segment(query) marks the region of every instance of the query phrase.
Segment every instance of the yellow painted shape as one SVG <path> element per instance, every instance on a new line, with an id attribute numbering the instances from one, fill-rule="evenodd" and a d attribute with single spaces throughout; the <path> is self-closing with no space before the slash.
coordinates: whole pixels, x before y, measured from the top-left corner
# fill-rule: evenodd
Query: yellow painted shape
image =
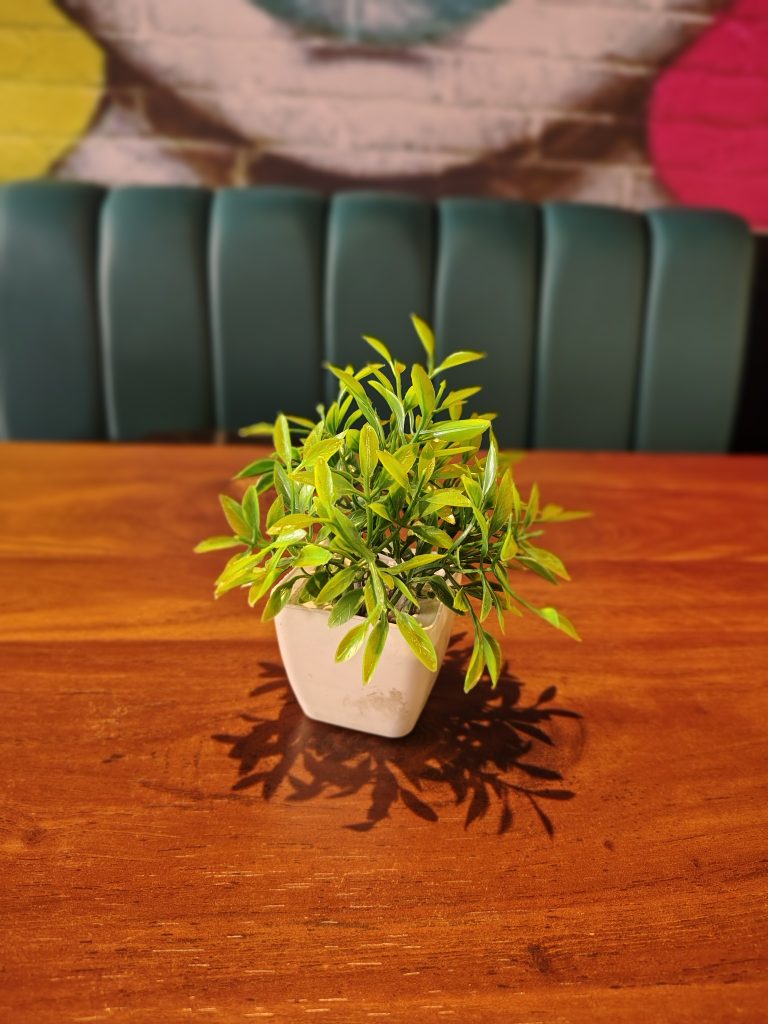
<path id="1" fill-rule="evenodd" d="M 0 181 L 44 175 L 55 161 L 73 145 L 88 126 L 100 99 L 104 80 L 104 54 L 95 42 L 61 13 L 50 0 L 0 0 Z"/>

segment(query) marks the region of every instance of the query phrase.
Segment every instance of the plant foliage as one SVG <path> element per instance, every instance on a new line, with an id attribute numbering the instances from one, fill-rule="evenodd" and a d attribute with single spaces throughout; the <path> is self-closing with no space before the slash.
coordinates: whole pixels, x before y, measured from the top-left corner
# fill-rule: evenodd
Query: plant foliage
<path id="1" fill-rule="evenodd" d="M 492 415 L 465 414 L 465 404 L 480 388 L 449 389 L 445 371 L 484 357 L 480 352 L 456 351 L 436 365 L 434 333 L 422 319 L 411 317 L 426 354 L 426 364 L 406 368 L 377 338 L 364 337 L 379 359 L 358 370 L 327 366 L 340 383 L 338 397 L 328 408 L 318 407 L 318 422 L 280 414 L 274 424 L 256 424 L 241 431 L 244 436 L 272 435 L 274 452 L 247 465 L 237 476 L 251 480 L 241 502 L 225 494 L 219 500 L 231 533 L 202 541 L 196 552 L 239 547 L 216 581 L 215 596 L 246 587 L 250 606 L 266 598 L 262 619 L 272 619 L 291 600 L 330 608 L 329 625 L 352 624 L 337 648 L 336 661 L 344 661 L 363 649 L 363 680 L 368 683 L 383 651 L 389 629 L 396 628 L 426 667 L 436 668 L 436 649 L 417 616 L 422 601 L 436 599 L 471 622 L 475 640 L 465 679 L 465 691 L 474 688 L 486 668 L 495 686 L 503 660 L 498 642 L 484 624 L 495 613 L 503 630 L 505 613 L 527 610 L 577 640 L 573 624 L 553 607 L 536 607 L 518 592 L 518 579 L 531 572 L 554 584 L 569 578 L 560 557 L 536 544 L 543 524 L 578 518 L 587 514 L 541 504 L 536 484 L 525 501 L 514 483 L 512 469 L 500 455 L 491 427 Z M 484 455 L 481 450 L 486 433 L 490 443 Z"/>

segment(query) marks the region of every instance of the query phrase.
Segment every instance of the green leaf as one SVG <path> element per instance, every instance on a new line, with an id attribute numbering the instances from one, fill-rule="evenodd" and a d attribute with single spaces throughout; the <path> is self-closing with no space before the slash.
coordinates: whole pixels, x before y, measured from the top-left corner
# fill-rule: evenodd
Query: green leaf
<path id="1" fill-rule="evenodd" d="M 347 371 L 328 363 L 325 367 L 342 383 L 352 396 L 356 398 L 366 398 L 365 388 L 355 376 Z"/>
<path id="2" fill-rule="evenodd" d="M 552 571 L 545 567 L 535 560 L 525 555 L 519 553 L 516 557 L 517 564 L 533 572 L 537 575 L 551 583 L 557 584 L 557 577 Z"/>
<path id="3" fill-rule="evenodd" d="M 503 561 L 508 561 L 515 557 L 519 549 L 513 531 L 508 527 L 501 550 L 500 556 Z"/>
<path id="4" fill-rule="evenodd" d="M 249 591 L 248 600 L 249 605 L 252 607 L 268 592 L 280 575 L 279 570 L 274 569 L 270 571 L 266 571 L 264 577 L 259 581 L 254 582 Z"/>
<path id="5" fill-rule="evenodd" d="M 535 482 L 532 486 L 526 509 L 525 524 L 529 525 L 534 522 L 538 514 L 539 504 L 539 490 L 538 486 Z"/>
<path id="6" fill-rule="evenodd" d="M 478 386 L 450 391 L 443 401 L 442 408 L 447 408 L 452 405 L 457 404 L 463 404 L 468 398 L 473 396 L 480 392 L 482 388 Z"/>
<path id="7" fill-rule="evenodd" d="M 429 418 L 435 406 L 435 392 L 433 384 L 426 372 L 419 364 L 415 364 L 412 368 L 411 375 L 412 383 L 417 396 L 418 402 L 424 416 Z"/>
<path id="8" fill-rule="evenodd" d="M 494 500 L 493 511 L 490 526 L 491 533 L 495 534 L 507 521 L 513 510 L 513 492 L 514 486 L 510 471 L 506 470 L 500 479 Z"/>
<path id="9" fill-rule="evenodd" d="M 366 419 L 378 432 L 380 428 L 380 424 L 374 408 L 363 386 L 355 376 L 330 364 L 326 364 L 327 368 L 339 379 L 354 397 L 362 413 Z"/>
<path id="10" fill-rule="evenodd" d="M 407 489 L 409 485 L 407 472 L 398 460 L 393 455 L 381 449 L 378 453 L 379 460 L 384 467 L 387 473 L 401 486 Z"/>
<path id="11" fill-rule="evenodd" d="M 281 497 L 286 508 L 293 509 L 293 496 L 294 490 L 292 482 L 289 478 L 285 468 L 280 462 L 276 461 L 274 465 L 273 481 L 276 492 Z"/>
<path id="12" fill-rule="evenodd" d="M 534 609 L 541 618 L 573 639 L 579 641 L 582 639 L 569 619 L 552 607 L 545 607 L 538 609 Z"/>
<path id="13" fill-rule="evenodd" d="M 466 693 L 472 690 L 477 684 L 481 678 L 484 666 L 484 655 L 482 637 L 476 636 L 472 654 L 469 663 L 465 677 L 464 684 L 464 692 Z"/>
<path id="14" fill-rule="evenodd" d="M 492 438 L 488 454 L 485 461 L 482 485 L 482 492 L 483 498 L 487 498 L 491 493 L 494 487 L 498 470 L 498 448 L 494 439 Z"/>
<path id="15" fill-rule="evenodd" d="M 356 615 L 363 601 L 363 593 L 362 589 L 356 589 L 348 592 L 341 597 L 334 606 L 329 614 L 328 623 L 331 627 L 344 624 Z"/>
<path id="16" fill-rule="evenodd" d="M 377 464 L 377 456 L 379 452 L 378 438 L 375 430 L 367 423 L 360 429 L 359 444 L 359 452 L 360 466 L 363 477 L 367 485 Z"/>
<path id="17" fill-rule="evenodd" d="M 370 550 L 353 524 L 347 517 L 335 508 L 332 507 L 330 527 L 351 551 L 361 557 L 371 561 L 375 559 L 374 553 Z"/>
<path id="18" fill-rule="evenodd" d="M 493 593 L 489 584 L 483 575 L 481 578 L 483 594 L 481 607 L 480 620 L 482 623 L 486 620 L 492 609 L 493 603 Z"/>
<path id="19" fill-rule="evenodd" d="M 367 684 L 372 676 L 383 652 L 389 628 L 388 620 L 383 616 L 375 624 L 366 644 L 363 660 L 363 681 Z"/>
<path id="20" fill-rule="evenodd" d="M 374 595 L 376 608 L 386 608 L 386 596 L 382 580 L 375 565 L 370 565 L 370 580 Z"/>
<path id="21" fill-rule="evenodd" d="M 449 534 L 444 530 L 435 527 L 424 525 L 412 527 L 412 531 L 416 537 L 435 547 L 442 549 L 448 549 L 453 545 L 453 540 Z"/>
<path id="22" fill-rule="evenodd" d="M 256 476 L 260 476 L 267 473 L 271 474 L 273 470 L 273 466 L 274 460 L 270 458 L 262 458 L 250 463 L 236 474 L 234 479 L 239 479 Z"/>
<path id="23" fill-rule="evenodd" d="M 424 437 L 456 441 L 467 440 L 477 437 L 486 431 L 490 426 L 490 420 L 477 417 L 463 420 L 445 420 L 434 424 L 424 432 Z"/>
<path id="24" fill-rule="evenodd" d="M 418 336 L 427 356 L 428 368 L 431 374 L 434 368 L 435 346 L 435 340 L 433 332 L 429 325 L 425 321 L 415 314 L 411 314 L 411 320 Z"/>
<path id="25" fill-rule="evenodd" d="M 238 429 L 238 435 L 242 437 L 259 436 L 272 436 L 274 429 L 274 423 L 260 422 Z"/>
<path id="26" fill-rule="evenodd" d="M 245 538 L 251 538 L 251 529 L 238 502 L 228 495 L 220 495 L 219 500 L 226 519 L 233 531 L 239 536 Z"/>
<path id="27" fill-rule="evenodd" d="M 437 655 L 431 639 L 422 625 L 412 616 L 404 612 L 398 612 L 396 616 L 397 625 L 402 635 L 410 647 L 422 663 L 431 671 L 435 671 L 437 667 Z"/>
<path id="28" fill-rule="evenodd" d="M 366 580 L 364 587 L 364 597 L 366 612 L 369 618 L 373 618 L 376 615 L 378 608 L 373 586 L 370 578 Z"/>
<path id="29" fill-rule="evenodd" d="M 278 493 L 267 512 L 266 521 L 266 528 L 268 533 L 273 524 L 285 515 L 285 507 L 282 499 Z"/>
<path id="30" fill-rule="evenodd" d="M 390 390 L 386 388 L 378 381 L 370 380 L 370 387 L 379 393 L 385 400 L 394 414 L 396 422 L 401 433 L 404 431 L 405 409 L 401 400 Z"/>
<path id="31" fill-rule="evenodd" d="M 363 644 L 370 624 L 366 621 L 351 629 L 344 637 L 339 644 L 335 654 L 335 662 L 341 662 L 348 660 L 354 656 Z"/>
<path id="32" fill-rule="evenodd" d="M 451 368 L 471 362 L 484 359 L 487 353 L 465 350 L 461 350 L 448 355 L 434 371 L 435 375 Z"/>
<path id="33" fill-rule="evenodd" d="M 295 415 L 287 415 L 286 418 L 289 422 L 297 425 L 302 428 L 306 428 L 311 431 L 317 428 L 317 424 L 307 418 Z"/>
<path id="34" fill-rule="evenodd" d="M 241 545 L 243 543 L 241 539 L 235 536 L 224 536 L 220 535 L 208 538 L 197 544 L 193 550 L 196 553 L 202 553 L 230 548 Z"/>
<path id="35" fill-rule="evenodd" d="M 544 522 L 565 522 L 592 517 L 593 513 L 589 511 L 566 510 L 558 505 L 546 504 L 539 514 L 539 521 Z"/>
<path id="36" fill-rule="evenodd" d="M 319 524 L 320 520 L 316 517 L 302 513 L 293 513 L 283 517 L 271 524 L 267 531 L 270 535 L 275 536 L 283 530 L 310 527 Z"/>
<path id="37" fill-rule="evenodd" d="M 391 516 L 384 505 L 379 502 L 370 502 L 368 506 L 375 514 L 389 522 L 393 521 Z"/>
<path id="38" fill-rule="evenodd" d="M 349 567 L 340 570 L 330 577 L 330 578 L 317 595 L 315 600 L 318 606 L 323 606 L 331 603 L 338 597 L 354 584 L 357 569 L 353 567 Z"/>
<path id="39" fill-rule="evenodd" d="M 330 509 L 333 504 L 333 482 L 331 472 L 325 459 L 321 457 L 316 461 L 314 469 L 314 478 L 315 486 L 319 499 Z"/>
<path id="40" fill-rule="evenodd" d="M 498 681 L 501 667 L 502 657 L 501 650 L 497 640 L 489 633 L 483 630 L 482 637 L 483 656 L 489 671 L 494 687 Z"/>
<path id="41" fill-rule="evenodd" d="M 447 488 L 429 492 L 425 497 L 428 503 L 435 508 L 439 508 L 444 506 L 457 507 L 471 507 L 471 502 L 467 496 L 457 489 L 453 488 Z"/>
<path id="42" fill-rule="evenodd" d="M 374 337 L 366 335 L 363 335 L 363 340 L 372 348 L 392 367 L 394 367 L 394 360 L 386 346 L 378 339 Z"/>
<path id="43" fill-rule="evenodd" d="M 289 601 L 291 594 L 294 581 L 292 579 L 290 582 L 273 590 L 265 606 L 262 616 L 262 621 L 266 622 L 276 617 Z"/>
<path id="44" fill-rule="evenodd" d="M 272 543 L 270 547 L 275 550 L 285 550 L 288 546 L 305 542 L 307 537 L 306 530 L 299 528 L 294 529 L 286 529 L 280 532 L 276 539 Z"/>
<path id="45" fill-rule="evenodd" d="M 563 579 L 570 580 L 570 577 L 561 559 L 556 555 L 548 550 L 536 547 L 532 544 L 526 543 L 524 546 L 525 553 L 551 572 Z"/>
<path id="46" fill-rule="evenodd" d="M 275 450 L 279 457 L 287 468 L 291 469 L 291 444 L 290 433 L 286 417 L 282 413 L 276 418 L 273 434 L 273 442 Z"/>
<path id="47" fill-rule="evenodd" d="M 342 443 L 340 438 L 335 437 L 315 442 L 302 450 L 302 467 L 307 468 L 311 468 L 316 462 L 318 458 L 328 459 L 340 449 Z"/>
<path id="48" fill-rule="evenodd" d="M 304 567 L 317 566 L 325 564 L 332 558 L 332 554 L 328 548 L 309 543 L 302 548 L 294 563 L 294 567 Z"/>
<path id="49" fill-rule="evenodd" d="M 428 583 L 428 589 L 440 602 L 450 609 L 454 611 L 454 593 L 443 578 L 435 575 L 431 577 Z"/>
<path id="50" fill-rule="evenodd" d="M 409 602 L 417 608 L 420 606 L 420 601 L 405 583 L 396 576 L 392 576 L 391 578 L 394 585 L 403 595 Z"/>
<path id="51" fill-rule="evenodd" d="M 415 570 L 443 559 L 443 555 L 439 553 L 426 553 L 414 557 L 406 561 L 387 567 L 387 571 L 394 575 Z"/>
<path id="52" fill-rule="evenodd" d="M 242 510 L 244 517 L 250 528 L 252 538 L 261 538 L 260 520 L 261 512 L 259 502 L 259 495 L 258 488 L 254 485 L 250 485 L 246 490 L 242 502 Z"/>

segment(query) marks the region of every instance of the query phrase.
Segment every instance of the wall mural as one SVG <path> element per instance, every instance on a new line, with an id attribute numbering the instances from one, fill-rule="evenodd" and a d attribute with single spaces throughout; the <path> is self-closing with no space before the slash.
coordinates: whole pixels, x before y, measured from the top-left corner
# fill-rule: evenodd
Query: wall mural
<path id="1" fill-rule="evenodd" d="M 641 208 L 675 201 L 723 206 L 744 214 L 756 225 L 768 225 L 768 0 L 110 0 L 0 0 L 0 179 L 48 173 L 64 178 L 120 182 L 229 184 L 286 183 L 329 189 L 358 186 L 401 188 L 427 195 L 470 193 L 529 198 L 569 198 Z"/>

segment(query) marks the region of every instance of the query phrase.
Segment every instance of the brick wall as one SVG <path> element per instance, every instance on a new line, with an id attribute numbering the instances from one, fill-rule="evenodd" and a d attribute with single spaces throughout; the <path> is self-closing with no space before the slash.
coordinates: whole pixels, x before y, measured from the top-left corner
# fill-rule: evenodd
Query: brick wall
<path id="1" fill-rule="evenodd" d="M 566 197 L 642 208 L 672 200 L 649 154 L 649 112 L 654 88 L 710 36 L 714 19 L 740 7 L 720 0 L 518 0 L 492 5 L 457 26 L 440 27 L 408 46 L 409 4 L 362 0 L 356 14 L 370 35 L 367 43 L 301 31 L 301 21 L 273 17 L 283 4 L 271 0 L 272 13 L 247 0 L 0 0 L 0 131 L 2 148 L 24 145 L 24 127 L 49 156 L 48 169 L 59 177 L 121 182 L 198 182 L 210 184 L 283 181 L 334 189 L 361 183 L 409 188 L 428 194 L 458 191 L 533 198 Z M 29 117 L 29 99 L 14 98 L 14 68 L 31 96 L 36 75 L 44 87 L 34 102 L 47 113 Z M 75 92 L 91 102 L 88 118 L 73 113 L 60 98 Z M 22 33 L 28 56 L 19 63 L 3 57 Z M 748 0 L 751 29 L 768 0 Z M 376 42 L 395 26 L 400 44 Z M 43 140 L 41 125 L 56 125 L 54 141 Z M 682 131 L 688 130 L 685 110 L 673 113 Z M 6 155 L 0 175 L 21 166 Z M 55 21 L 60 45 L 51 39 L 46 17 Z M 339 4 L 318 2 L 314 7 L 335 11 Z M 62 11 L 68 18 L 69 36 L 61 28 Z"/>

